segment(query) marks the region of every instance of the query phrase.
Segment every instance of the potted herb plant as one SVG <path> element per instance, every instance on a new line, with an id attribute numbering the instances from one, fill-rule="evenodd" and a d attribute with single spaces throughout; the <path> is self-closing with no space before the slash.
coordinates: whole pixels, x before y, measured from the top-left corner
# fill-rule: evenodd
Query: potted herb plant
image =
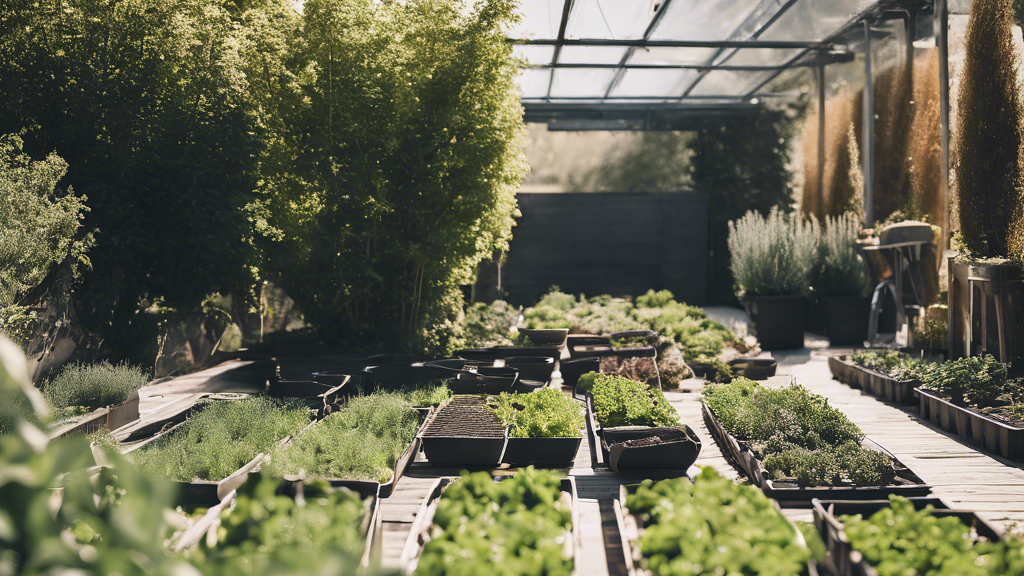
<path id="1" fill-rule="evenodd" d="M 857 242 L 860 226 L 859 218 L 852 211 L 837 217 L 828 217 L 820 226 L 816 221 L 812 221 L 817 241 L 815 259 L 810 271 L 810 282 L 815 302 L 823 308 L 826 332 L 833 346 L 861 344 L 867 337 L 870 308 L 870 299 L 866 296 L 868 281 L 864 263 L 859 252 Z"/>
<path id="2" fill-rule="evenodd" d="M 816 245 L 813 225 L 797 214 L 787 214 L 774 207 L 766 217 L 752 210 L 738 220 L 729 223 L 730 230 L 728 244 L 731 256 L 731 265 L 737 295 L 746 307 L 762 349 L 768 350 L 802 348 L 804 343 L 806 297 L 809 291 L 809 272 L 815 257 Z"/>

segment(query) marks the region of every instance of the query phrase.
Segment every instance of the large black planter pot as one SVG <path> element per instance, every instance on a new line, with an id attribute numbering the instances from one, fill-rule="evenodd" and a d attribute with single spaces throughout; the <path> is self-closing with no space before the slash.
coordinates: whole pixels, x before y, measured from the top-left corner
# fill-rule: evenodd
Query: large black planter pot
<path id="1" fill-rule="evenodd" d="M 863 297 L 829 297 L 823 299 L 824 310 L 828 337 L 832 346 L 854 345 L 861 346 L 867 337 L 871 303 L 869 298 Z"/>
<path id="2" fill-rule="evenodd" d="M 748 298 L 745 303 L 747 311 L 753 322 L 753 329 L 763 350 L 799 349 L 804 347 L 804 341 L 806 306 L 806 299 L 799 296 L 761 296 Z"/>

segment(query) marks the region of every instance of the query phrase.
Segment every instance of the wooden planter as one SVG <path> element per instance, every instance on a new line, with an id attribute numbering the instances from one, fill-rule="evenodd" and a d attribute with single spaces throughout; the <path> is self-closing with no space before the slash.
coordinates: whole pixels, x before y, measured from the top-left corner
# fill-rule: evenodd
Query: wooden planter
<path id="1" fill-rule="evenodd" d="M 944 430 L 955 434 L 967 441 L 987 451 L 1018 462 L 1024 462 L 1024 429 L 977 412 L 970 408 L 958 406 L 943 398 L 937 391 L 926 388 L 918 388 L 917 393 L 919 398 L 921 415 Z"/>
<path id="2" fill-rule="evenodd" d="M 863 557 L 860 553 L 853 549 L 845 533 L 843 523 L 838 520 L 838 516 L 861 514 L 865 518 L 891 505 L 888 500 L 854 501 L 820 500 L 816 499 L 812 501 L 815 528 L 818 530 L 826 549 L 825 564 L 831 574 L 838 576 L 877 576 L 877 572 Z M 973 527 L 979 535 L 993 541 L 999 541 L 1000 537 L 997 531 L 973 512 L 958 510 L 951 510 L 942 500 L 935 498 L 910 498 L 916 509 L 921 510 L 930 504 L 935 508 L 931 514 L 937 517 L 957 517 L 969 527 Z"/>
<path id="3" fill-rule="evenodd" d="M 423 501 L 416 515 L 400 559 L 400 569 L 402 575 L 412 575 L 415 571 L 417 564 L 425 546 L 429 539 L 429 535 L 440 497 L 446 488 L 460 479 L 456 478 L 439 478 L 433 485 L 428 495 Z M 579 565 L 577 555 L 580 549 L 580 542 L 578 500 L 575 477 L 562 478 L 562 497 L 570 501 L 572 529 L 566 535 L 565 541 L 566 553 L 573 558 L 575 568 Z"/>
<path id="4" fill-rule="evenodd" d="M 849 385 L 853 388 L 861 389 L 875 397 L 896 404 L 912 405 L 918 403 L 913 391 L 922 385 L 918 380 L 898 380 L 876 371 L 858 365 L 843 357 L 829 357 L 829 366 L 833 375 L 836 379 Z"/>
<path id="5" fill-rule="evenodd" d="M 628 576 L 649 576 L 650 572 L 640 567 L 642 555 L 638 545 L 638 541 L 645 528 L 642 521 L 628 512 L 626 502 L 629 495 L 637 490 L 637 485 L 621 485 L 619 497 L 613 503 L 616 522 L 620 538 L 625 565 L 624 570 Z M 803 574 L 807 576 L 817 576 L 818 572 L 815 560 L 810 560 Z M 787 518 L 788 522 L 794 531 L 794 540 L 802 544 L 806 545 L 803 535 L 797 527 Z M 775 510 L 781 515 L 781 510 L 777 502 L 773 502 Z"/>
<path id="6" fill-rule="evenodd" d="M 896 470 L 896 484 L 885 486 L 870 486 L 866 487 L 842 486 L 798 487 L 772 480 L 757 456 L 747 443 L 739 440 L 728 433 L 719 421 L 710 407 L 702 401 L 702 407 L 705 423 L 726 457 L 735 462 L 751 480 L 753 484 L 761 488 L 767 496 L 779 500 L 790 500 L 809 501 L 814 498 L 827 499 L 860 500 L 882 499 L 894 494 L 907 497 L 928 495 L 930 487 L 921 479 L 881 446 L 867 439 L 863 441 L 863 446 L 881 452 L 891 459 Z"/>
<path id="7" fill-rule="evenodd" d="M 53 430 L 51 434 L 51 439 L 55 439 L 69 436 L 89 434 L 101 430 L 115 430 L 131 422 L 138 420 L 140 416 L 139 409 L 139 394 L 136 390 L 121 405 L 103 407 Z"/>

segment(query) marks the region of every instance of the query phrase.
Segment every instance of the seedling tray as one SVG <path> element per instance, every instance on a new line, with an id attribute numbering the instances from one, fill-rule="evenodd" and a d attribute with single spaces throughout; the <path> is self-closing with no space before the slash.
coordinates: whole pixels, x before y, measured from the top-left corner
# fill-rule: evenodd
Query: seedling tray
<path id="1" fill-rule="evenodd" d="M 561 346 L 498 346 L 497 347 L 470 349 L 464 349 L 456 352 L 456 356 L 469 360 L 491 361 L 495 360 L 527 356 L 532 357 L 547 357 L 557 360 L 561 355 Z"/>
<path id="2" fill-rule="evenodd" d="M 685 424 L 677 427 L 625 427 L 603 428 L 596 419 L 593 407 L 593 398 L 588 394 L 586 400 L 587 414 L 586 419 L 588 434 L 591 442 L 592 464 L 596 466 L 606 466 L 615 471 L 632 470 L 673 470 L 685 472 L 696 460 L 702 446 L 699 438 L 691 428 Z M 662 442 L 648 443 L 641 440 L 660 437 Z"/>
<path id="3" fill-rule="evenodd" d="M 507 440 L 507 430 L 487 406 L 483 396 L 456 396 L 438 409 L 427 421 L 420 436 L 425 455 L 432 466 L 471 467 L 495 467 L 501 463 Z"/>
<path id="4" fill-rule="evenodd" d="M 847 500 L 824 500 L 814 499 L 812 502 L 814 523 L 825 545 L 826 551 L 825 563 L 831 573 L 837 576 L 877 576 L 877 572 L 868 563 L 859 552 L 852 548 L 845 533 L 843 523 L 838 519 L 840 516 L 862 514 L 865 518 L 891 505 L 888 500 L 851 501 Z M 973 512 L 961 510 L 952 510 L 939 498 L 910 498 L 916 509 L 921 510 L 930 504 L 935 508 L 931 514 L 937 517 L 954 516 L 976 531 L 978 535 L 992 541 L 1000 541 L 1000 536 L 996 530 Z"/>
<path id="5" fill-rule="evenodd" d="M 861 389 L 873 396 L 891 403 L 909 405 L 913 405 L 917 401 L 914 394 L 914 390 L 922 385 L 918 380 L 898 380 L 876 371 L 858 365 L 844 357 L 829 357 L 829 365 L 833 375 L 836 379 L 847 384 L 852 388 Z"/>
<path id="6" fill-rule="evenodd" d="M 642 555 L 638 545 L 638 541 L 645 528 L 641 519 L 629 513 L 626 504 L 627 497 L 636 491 L 639 485 L 621 485 L 618 499 L 612 501 L 623 554 L 624 570 L 629 576 L 650 576 L 651 572 L 641 567 Z M 815 561 L 811 559 L 804 572 L 804 576 L 818 576 L 818 569 Z M 805 541 L 801 532 L 792 522 L 787 520 L 794 531 L 794 539 L 805 545 Z M 778 503 L 773 502 L 774 508 L 781 514 Z"/>
<path id="7" fill-rule="evenodd" d="M 916 391 L 919 399 L 921 416 L 942 428 L 987 451 L 1018 462 L 1024 462 L 1024 429 L 980 413 L 968 407 L 957 406 L 941 396 L 939 392 L 921 386 Z"/>
<path id="8" fill-rule="evenodd" d="M 553 468 L 568 468 L 572 466 L 579 448 L 582 442 L 582 437 L 574 438 L 529 438 L 509 437 L 501 462 L 512 466 L 523 467 L 530 465 Z"/>
<path id="9" fill-rule="evenodd" d="M 884 499 L 893 494 L 909 497 L 926 496 L 930 491 L 930 486 L 904 465 L 897 458 L 882 447 L 868 439 L 864 439 L 863 446 L 883 453 L 891 459 L 896 471 L 896 484 L 885 486 L 870 486 L 866 487 L 844 486 L 799 487 L 792 483 L 772 480 L 757 456 L 747 443 L 737 439 L 727 432 L 708 405 L 702 401 L 702 407 L 705 423 L 725 455 L 739 466 L 748 477 L 770 497 L 779 500 L 789 500 L 808 501 L 814 498 L 827 499 L 860 500 Z"/>
<path id="10" fill-rule="evenodd" d="M 373 563 L 378 562 L 381 554 L 382 532 L 382 522 L 380 512 L 380 502 L 378 497 L 374 495 L 359 494 L 364 500 L 365 513 L 360 528 L 365 540 L 360 566 L 367 568 Z M 174 553 L 194 548 L 206 537 L 208 532 L 217 530 L 222 516 L 231 510 L 236 493 L 233 489 L 220 503 L 214 506 L 198 521 L 183 534 L 174 545 Z M 348 488 L 338 488 L 344 490 Z"/>
<path id="11" fill-rule="evenodd" d="M 439 500 L 445 488 L 460 480 L 457 478 L 440 478 L 433 485 L 417 512 L 400 559 L 401 574 L 408 576 L 413 574 L 423 550 L 430 538 L 430 533 Z M 578 500 L 575 478 L 562 478 L 562 498 L 570 501 L 572 528 L 565 540 L 567 554 L 573 558 L 574 566 L 579 566 L 577 555 L 580 549 L 580 544 Z M 494 480 L 501 481 L 504 477 L 499 476 Z"/>
<path id="12" fill-rule="evenodd" d="M 124 403 L 99 408 L 85 415 L 76 418 L 58 427 L 51 432 L 51 439 L 55 439 L 69 436 L 89 434 L 101 430 L 115 430 L 131 422 L 138 420 L 140 416 L 139 409 L 139 395 L 137 391 L 131 393 Z"/>

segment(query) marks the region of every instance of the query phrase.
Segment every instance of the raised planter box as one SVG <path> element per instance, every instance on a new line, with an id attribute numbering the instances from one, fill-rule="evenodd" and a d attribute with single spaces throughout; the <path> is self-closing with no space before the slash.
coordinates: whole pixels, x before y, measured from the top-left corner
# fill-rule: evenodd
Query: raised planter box
<path id="1" fill-rule="evenodd" d="M 917 389 L 921 416 L 947 431 L 955 434 L 967 441 L 987 451 L 1018 462 L 1024 462 L 1024 429 L 977 412 L 970 408 L 958 406 L 940 396 L 938 392 L 924 387 Z"/>
<path id="2" fill-rule="evenodd" d="M 531 438 L 509 437 L 501 462 L 512 466 L 521 467 L 532 465 L 539 467 L 562 468 L 571 468 L 583 439 L 582 436 L 577 438 L 568 437 L 562 438 Z"/>
<path id="3" fill-rule="evenodd" d="M 812 502 L 815 527 L 818 531 L 826 548 L 825 564 L 831 573 L 837 576 L 877 576 L 875 569 L 869 565 L 860 553 L 852 548 L 845 533 L 843 523 L 838 520 L 838 516 L 862 514 L 865 518 L 891 505 L 888 500 L 853 501 L 843 500 L 824 500 L 814 499 Z M 942 500 L 935 498 L 910 498 L 916 509 L 921 510 L 930 504 L 935 508 L 931 514 L 937 517 L 957 517 L 969 527 L 973 527 L 977 534 L 992 541 L 1000 541 L 1000 536 L 996 530 L 973 512 L 958 510 L 951 510 Z"/>
<path id="4" fill-rule="evenodd" d="M 640 567 L 642 555 L 638 545 L 638 541 L 645 528 L 642 521 L 628 512 L 626 502 L 629 495 L 637 490 L 637 485 L 621 485 L 619 497 L 613 501 L 613 506 L 622 549 L 624 563 L 623 570 L 628 576 L 650 576 L 650 572 Z M 803 576 L 818 576 L 817 566 L 814 560 L 810 560 Z M 794 540 L 803 543 L 804 539 L 802 533 L 792 522 L 787 519 L 794 532 Z M 775 508 L 781 515 L 781 510 L 777 503 L 773 502 Z"/>
<path id="5" fill-rule="evenodd" d="M 702 446 L 699 438 L 689 426 L 685 425 L 674 427 L 623 427 L 603 428 L 597 420 L 594 413 L 592 396 L 587 394 L 587 424 L 591 445 L 592 461 L 597 465 L 605 465 L 614 471 L 631 470 L 669 470 L 686 472 L 695 461 L 700 452 Z M 648 442 L 643 441 L 655 438 L 660 440 Z"/>
<path id="6" fill-rule="evenodd" d="M 139 395 L 136 390 L 121 405 L 103 407 L 58 427 L 51 432 L 51 439 L 88 434 L 101 430 L 108 430 L 112 431 L 139 419 Z"/>
<path id="7" fill-rule="evenodd" d="M 460 480 L 457 478 L 438 478 L 417 512 L 399 561 L 401 574 L 408 576 L 413 574 L 425 546 L 429 539 L 435 513 L 443 491 L 450 485 Z M 578 556 L 580 545 L 578 498 L 575 477 L 562 478 L 562 498 L 570 501 L 572 528 L 566 535 L 565 541 L 566 553 L 574 559 L 574 566 L 579 567 Z"/>
<path id="8" fill-rule="evenodd" d="M 359 494 L 364 498 L 364 514 L 360 529 L 365 539 L 360 566 L 364 568 L 370 567 L 371 563 L 379 562 L 382 540 L 382 524 L 379 499 L 374 495 Z M 209 509 L 207 513 L 185 532 L 174 545 L 173 552 L 180 552 L 195 548 L 206 536 L 211 530 L 215 531 L 220 524 L 221 517 L 229 511 L 236 495 L 233 489 L 223 501 Z"/>
<path id="9" fill-rule="evenodd" d="M 896 470 L 896 484 L 885 486 L 871 486 L 867 487 L 843 486 L 801 487 L 789 483 L 772 480 L 757 456 L 747 443 L 737 439 L 726 431 L 708 405 L 702 401 L 702 407 L 705 423 L 725 456 L 737 464 L 746 475 L 771 498 L 779 500 L 792 500 L 809 501 L 814 498 L 825 499 L 866 500 L 887 498 L 891 494 L 912 497 L 928 495 L 930 487 L 890 453 L 879 445 L 867 439 L 863 440 L 863 446 L 880 452 L 890 457 Z"/>
<path id="10" fill-rule="evenodd" d="M 798 296 L 763 296 L 749 298 L 745 303 L 748 314 L 752 320 L 757 338 L 762 350 L 800 349 L 804 347 L 804 339 L 806 307 L 806 299 Z"/>
<path id="11" fill-rule="evenodd" d="M 829 357 L 829 366 L 835 378 L 853 388 L 861 389 L 873 396 L 886 401 L 897 404 L 912 405 L 918 403 L 913 391 L 922 385 L 918 380 L 898 380 L 881 373 L 856 364 L 844 357 Z"/>
<path id="12" fill-rule="evenodd" d="M 496 467 L 501 463 L 508 437 L 508 431 L 485 404 L 484 398 L 472 396 L 457 396 L 437 409 L 424 425 L 420 437 L 425 455 L 432 466 L 455 467 Z"/>

